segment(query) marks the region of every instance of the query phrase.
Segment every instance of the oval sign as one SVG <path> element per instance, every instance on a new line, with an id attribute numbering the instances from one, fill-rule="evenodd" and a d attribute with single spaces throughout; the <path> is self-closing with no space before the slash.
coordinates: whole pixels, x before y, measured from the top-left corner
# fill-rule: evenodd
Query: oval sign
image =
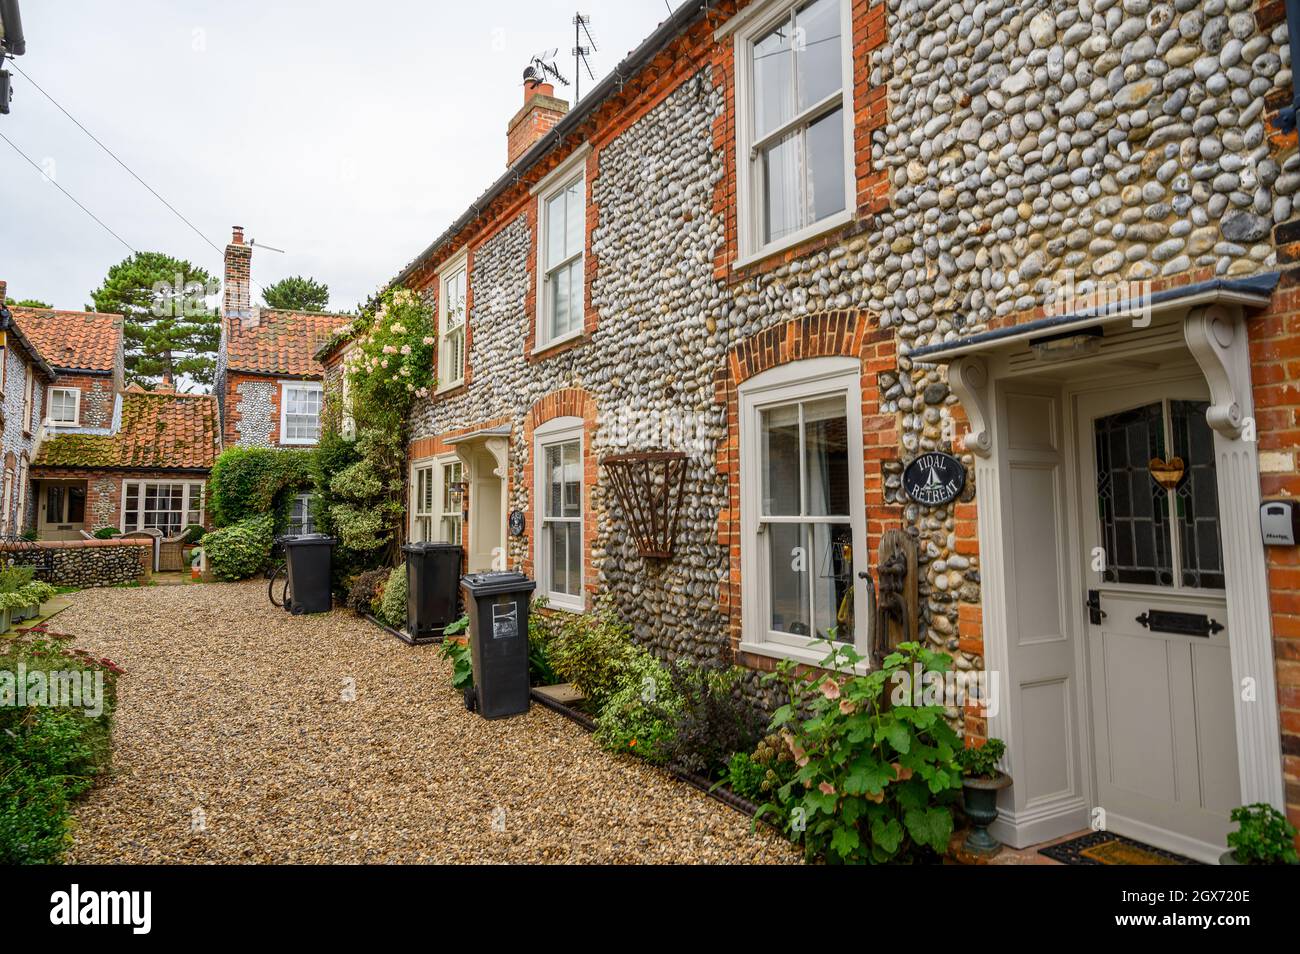
<path id="1" fill-rule="evenodd" d="M 508 520 L 510 533 L 514 536 L 520 536 L 524 533 L 525 526 L 524 513 L 518 509 L 510 512 Z"/>
<path id="2" fill-rule="evenodd" d="M 921 455 L 908 464 L 903 473 L 903 485 L 906 492 L 914 501 L 929 506 L 938 506 L 951 502 L 963 491 L 966 479 L 966 467 L 956 458 L 944 452 L 930 452 Z"/>

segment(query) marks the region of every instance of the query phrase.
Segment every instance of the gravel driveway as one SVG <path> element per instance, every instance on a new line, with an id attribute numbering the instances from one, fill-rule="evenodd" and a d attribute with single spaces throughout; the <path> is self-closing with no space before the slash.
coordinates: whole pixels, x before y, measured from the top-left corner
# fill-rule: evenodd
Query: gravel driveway
<path id="1" fill-rule="evenodd" d="M 80 591 L 50 628 L 77 635 L 75 643 L 124 665 L 114 729 L 114 770 L 77 808 L 74 841 L 66 860 L 80 863 L 649 862 L 773 863 L 798 861 L 797 852 L 773 834 L 751 832 L 748 819 L 659 770 L 602 752 L 582 729 L 536 704 L 527 716 L 492 723 L 466 712 L 435 647 L 408 647 L 347 612 L 294 618 L 268 604 L 264 584 L 254 582 Z"/>

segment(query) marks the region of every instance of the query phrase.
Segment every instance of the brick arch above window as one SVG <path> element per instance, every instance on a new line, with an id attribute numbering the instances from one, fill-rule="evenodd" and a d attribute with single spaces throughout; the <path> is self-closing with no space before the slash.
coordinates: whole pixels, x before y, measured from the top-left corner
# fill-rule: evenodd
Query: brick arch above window
<path id="1" fill-rule="evenodd" d="M 523 432 L 524 446 L 527 457 L 522 476 L 528 502 L 525 512 L 525 535 L 527 542 L 522 561 L 525 574 L 537 578 L 535 559 L 538 526 L 537 509 L 540 503 L 535 491 L 536 462 L 534 458 L 536 431 L 547 423 L 561 419 L 577 419 L 582 421 L 583 445 L 582 507 L 583 521 L 583 590 L 585 607 L 590 610 L 598 588 L 595 568 L 591 554 L 596 542 L 597 522 L 592 510 L 592 492 L 599 478 L 598 467 L 594 446 L 598 425 L 596 401 L 583 388 L 566 388 L 547 394 L 534 403 L 525 417 Z"/>
<path id="2" fill-rule="evenodd" d="M 872 567 L 883 530 L 901 525 L 902 507 L 885 503 L 882 462 L 898 457 L 899 432 L 897 414 L 882 413 L 878 374 L 897 369 L 896 343 L 891 330 L 880 328 L 876 314 L 863 310 L 833 310 L 794 318 L 764 330 L 733 345 L 715 379 L 715 400 L 727 408 L 727 430 L 718 448 L 717 470 L 728 485 L 728 501 L 718 516 L 718 543 L 728 556 L 728 572 L 719 585 L 719 609 L 729 620 L 730 641 L 736 662 L 754 668 L 773 669 L 774 659 L 740 652 L 741 632 L 740 384 L 775 367 L 822 357 L 854 357 L 860 360 L 861 415 L 863 431 L 864 485 L 868 547 Z"/>

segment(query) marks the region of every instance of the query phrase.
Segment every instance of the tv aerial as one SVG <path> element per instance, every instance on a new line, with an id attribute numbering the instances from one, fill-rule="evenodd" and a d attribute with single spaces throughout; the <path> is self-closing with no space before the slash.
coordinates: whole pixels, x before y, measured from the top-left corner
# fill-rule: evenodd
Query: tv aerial
<path id="1" fill-rule="evenodd" d="M 553 62 L 558 53 L 558 47 L 543 53 L 533 56 L 523 73 L 523 82 L 531 88 L 535 88 L 549 79 L 552 79 L 567 87 L 570 83 L 560 72 Z"/>

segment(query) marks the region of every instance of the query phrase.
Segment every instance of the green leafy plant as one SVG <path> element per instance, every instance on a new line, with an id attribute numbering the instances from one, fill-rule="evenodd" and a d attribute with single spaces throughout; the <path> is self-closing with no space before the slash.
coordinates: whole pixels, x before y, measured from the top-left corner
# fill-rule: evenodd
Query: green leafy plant
<path id="1" fill-rule="evenodd" d="M 380 621 L 393 628 L 400 628 L 406 626 L 407 618 L 408 584 L 406 563 L 402 563 L 396 567 L 392 568 L 374 606 L 375 615 Z"/>
<path id="2" fill-rule="evenodd" d="M 273 542 L 273 517 L 270 513 L 245 519 L 226 527 L 207 533 L 200 541 L 207 558 L 209 568 L 218 580 L 231 581 L 248 578 L 263 569 L 268 562 Z"/>
<path id="3" fill-rule="evenodd" d="M 102 527 L 93 531 L 92 536 L 98 539 L 111 539 L 121 535 L 121 531 L 114 527 Z"/>
<path id="4" fill-rule="evenodd" d="M 198 543 L 207 532 L 206 528 L 198 524 L 189 524 L 185 529 L 182 539 L 182 543 L 186 545 L 193 545 Z"/>
<path id="5" fill-rule="evenodd" d="M 663 764 L 669 761 L 676 736 L 675 724 L 682 702 L 668 668 L 647 653 L 640 656 L 620 671 L 618 688 L 601 706 L 596 722 L 595 738 L 602 746 L 611 751 L 632 754 L 654 764 Z"/>
<path id="6" fill-rule="evenodd" d="M 734 752 L 727 763 L 726 781 L 733 794 L 752 802 L 759 802 L 765 794 L 763 785 L 768 769 L 756 760 L 752 754 L 747 752 Z"/>
<path id="7" fill-rule="evenodd" d="M 528 629 L 529 651 L 530 685 L 537 686 L 553 685 L 562 682 L 550 658 L 553 635 L 553 629 L 544 612 L 547 602 L 543 596 L 531 600 Z"/>
<path id="8" fill-rule="evenodd" d="M 72 800 L 84 792 L 107 767 L 110 755 L 110 721 L 116 698 L 116 679 L 122 670 L 108 659 L 96 659 L 67 645 L 66 637 L 46 633 L 39 626 L 18 636 L 0 639 L 0 670 L 15 672 L 20 662 L 30 671 L 103 672 L 103 709 L 93 718 L 81 707 L 0 705 L 0 864 L 53 863 L 59 861 L 69 841 L 69 813 Z"/>
<path id="9" fill-rule="evenodd" d="M 942 705 L 920 705 L 922 686 L 910 686 L 915 674 L 945 672 L 951 659 L 915 643 L 903 643 L 877 669 L 860 675 L 855 670 L 862 658 L 847 644 L 834 644 L 821 666 L 829 672 L 796 674 L 792 663 L 781 666 L 776 677 L 782 681 L 791 699 L 774 713 L 771 729 L 782 734 L 791 751 L 798 771 L 777 789 L 774 800 L 763 805 L 795 839 L 801 838 L 807 855 L 841 863 L 876 863 L 932 860 L 945 852 L 953 827 L 952 805 L 961 787 L 961 771 L 953 759 L 961 741 L 945 721 Z"/>
<path id="10" fill-rule="evenodd" d="M 286 522 L 289 497 L 308 488 L 312 485 L 312 449 L 278 449 L 254 447 L 232 447 L 222 452 L 214 464 L 209 480 L 209 512 L 216 527 L 225 527 L 254 516 L 273 513 L 277 526 Z"/>
<path id="11" fill-rule="evenodd" d="M 592 614 L 559 614 L 551 620 L 551 638 L 548 648 L 548 657 L 556 675 L 561 679 L 574 685 L 596 709 L 603 708 L 604 703 L 624 686 L 626 672 L 649 654 L 632 642 L 630 629 L 619 619 L 607 602 L 602 602 Z"/>
<path id="12" fill-rule="evenodd" d="M 964 777 L 990 780 L 998 778 L 1000 772 L 996 766 L 1005 753 L 1005 741 L 992 737 L 979 746 L 969 746 L 956 752 L 955 760 L 962 771 Z"/>
<path id="13" fill-rule="evenodd" d="M 15 593 L 33 581 L 34 571 L 32 567 L 20 565 L 5 565 L 0 568 L 0 593 Z"/>
<path id="14" fill-rule="evenodd" d="M 58 593 L 55 587 L 43 581 L 34 580 L 17 591 L 19 595 L 28 601 L 26 605 L 38 606 L 53 598 Z"/>
<path id="15" fill-rule="evenodd" d="M 1298 831 L 1282 813 L 1267 803 L 1255 803 L 1232 809 L 1230 820 L 1238 825 L 1238 830 L 1227 834 L 1227 842 L 1238 862 L 1245 865 L 1293 865 L 1298 863 L 1295 841 Z"/>
<path id="16" fill-rule="evenodd" d="M 444 630 L 444 640 L 440 643 L 439 652 L 442 657 L 451 661 L 453 665 L 452 684 L 454 689 L 461 691 L 473 686 L 472 652 L 467 640 L 457 634 L 464 632 L 468 625 L 468 617 L 462 617 Z M 456 627 L 455 634 L 449 631 Z"/>

